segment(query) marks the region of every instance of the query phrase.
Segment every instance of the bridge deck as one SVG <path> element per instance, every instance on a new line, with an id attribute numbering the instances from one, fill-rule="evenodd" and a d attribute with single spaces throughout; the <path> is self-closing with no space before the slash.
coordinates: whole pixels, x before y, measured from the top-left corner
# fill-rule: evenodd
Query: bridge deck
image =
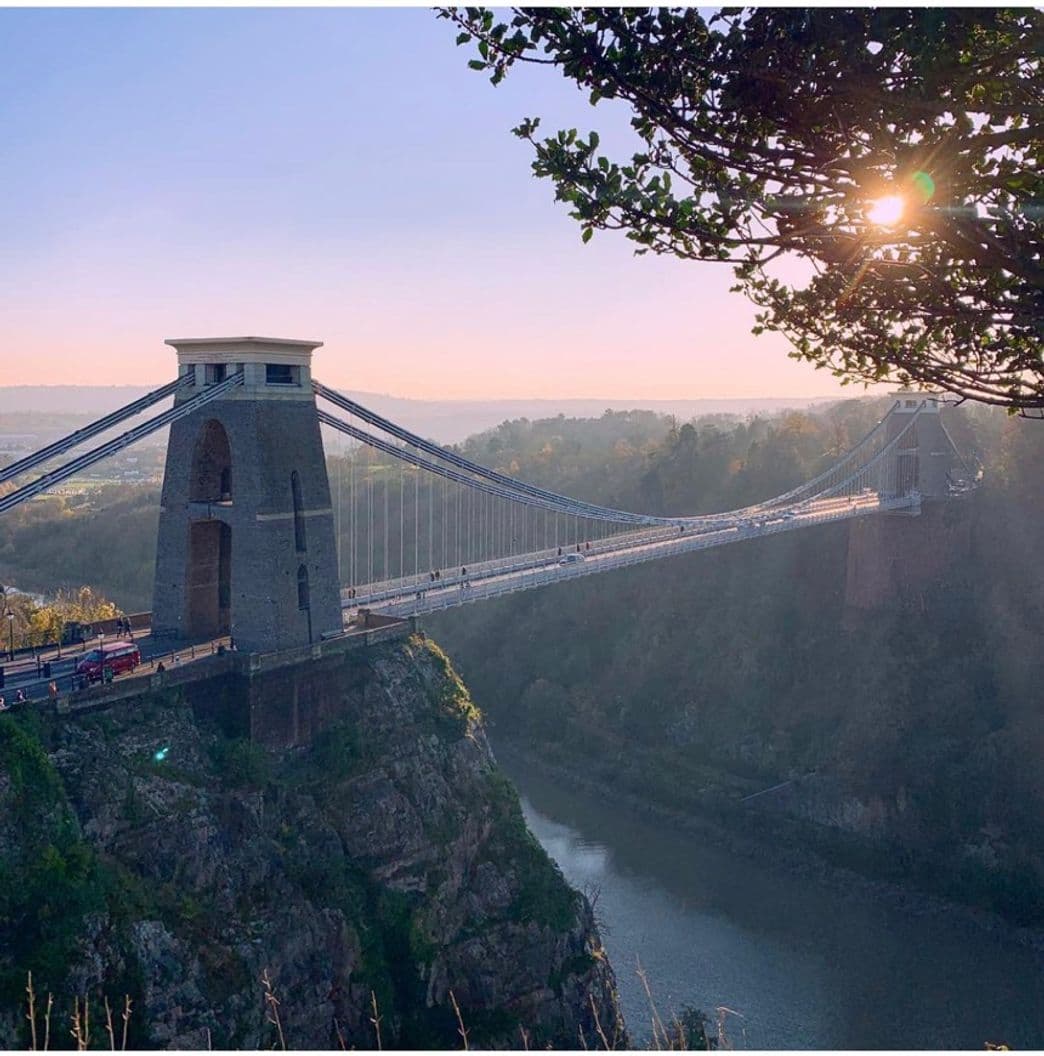
<path id="1" fill-rule="evenodd" d="M 583 560 L 568 562 L 568 550 L 560 557 L 557 549 L 546 549 L 515 557 L 468 566 L 466 575 L 455 572 L 433 582 L 428 574 L 357 587 L 354 598 L 344 599 L 345 608 L 350 612 L 361 609 L 393 616 L 420 615 L 528 589 L 587 576 L 656 559 L 812 526 L 892 511 L 918 512 L 920 501 L 909 496 L 890 500 L 873 493 L 850 498 L 817 500 L 800 509 L 765 514 L 763 518 L 706 531 L 659 529 L 630 532 L 594 543 L 580 551 Z"/>

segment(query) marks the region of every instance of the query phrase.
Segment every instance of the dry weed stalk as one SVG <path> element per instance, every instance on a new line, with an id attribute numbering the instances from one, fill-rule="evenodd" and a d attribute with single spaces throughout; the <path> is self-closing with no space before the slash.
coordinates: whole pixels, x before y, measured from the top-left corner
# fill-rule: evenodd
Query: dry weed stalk
<path id="1" fill-rule="evenodd" d="M 265 1001 L 267 1006 L 266 1019 L 276 1027 L 280 1045 L 282 1050 L 286 1052 L 286 1044 L 280 1020 L 278 1009 L 280 1003 L 273 990 L 267 968 L 264 968 L 261 980 L 265 990 Z"/>
<path id="2" fill-rule="evenodd" d="M 32 1051 L 37 1051 L 37 1039 L 35 1013 L 35 995 L 32 982 L 32 974 L 30 970 L 28 974 L 26 991 L 28 998 L 28 1012 L 27 1017 L 31 1027 L 31 1047 Z"/>
<path id="3" fill-rule="evenodd" d="M 528 1034 L 523 1026 L 519 1023 L 519 1030 L 522 1041 L 523 1051 L 529 1051 L 529 1038 Z"/>
<path id="4" fill-rule="evenodd" d="M 371 1022 L 374 1026 L 378 1051 L 382 1051 L 382 1040 L 380 1028 L 381 1018 L 378 1012 L 378 1008 L 375 993 L 371 988 L 371 1001 L 372 1013 Z"/>
<path id="5" fill-rule="evenodd" d="M 718 1040 L 718 1048 L 731 1050 L 734 1047 L 725 1030 L 726 1018 L 727 1015 L 734 1015 L 741 1019 L 743 1018 L 742 1014 L 725 1006 L 718 1006 L 716 1010 L 718 1014 L 717 1024 Z"/>
<path id="6" fill-rule="evenodd" d="M 111 1009 L 107 996 L 103 996 L 106 1019 L 106 1031 L 110 1040 L 110 1050 L 116 1052 L 115 1037 Z"/>
<path id="7" fill-rule="evenodd" d="M 658 1050 L 671 1048 L 670 1039 L 659 1015 L 645 971 L 641 964 L 640 959 L 636 957 L 636 973 L 645 991 L 651 1012 L 651 1021 L 653 1036 L 653 1047 Z"/>
<path id="8" fill-rule="evenodd" d="M 45 1030 L 43 1051 L 48 1051 L 49 1047 L 50 1029 L 51 1014 L 53 1006 L 53 996 L 49 991 L 45 1015 Z"/>
<path id="9" fill-rule="evenodd" d="M 688 1050 L 688 1037 L 687 1032 L 677 1013 L 672 1010 L 671 1022 L 674 1033 L 673 1037 L 677 1039 L 677 1047 L 672 1043 L 670 1048 L 677 1048 L 683 1051 Z"/>
<path id="10" fill-rule="evenodd" d="M 593 994 L 589 994 L 589 1002 L 594 1017 L 596 1029 L 606 1051 L 611 1051 L 611 1046 L 608 1039 L 605 1034 L 600 1022 L 600 1018 L 597 1009 Z"/>
<path id="11" fill-rule="evenodd" d="M 75 1040 L 78 1051 L 86 1051 L 89 1047 L 90 1038 L 89 1027 L 89 998 L 85 994 L 83 1005 L 82 1016 L 79 997 L 74 997 L 74 1008 L 72 1016 L 72 1028 L 70 1033 Z"/>
<path id="12" fill-rule="evenodd" d="M 132 1005 L 129 995 L 125 995 L 124 1007 L 122 1015 L 122 1024 L 123 1022 L 121 1045 L 121 1051 L 125 1051 L 127 1047 L 127 1037 Z M 209 1028 L 208 1030 L 208 1046 L 209 1044 Z"/>
<path id="13" fill-rule="evenodd" d="M 583 1029 L 582 1022 L 578 1026 L 578 1031 L 582 1049 L 585 1051 L 589 1051 L 585 1035 Z"/>
<path id="14" fill-rule="evenodd" d="M 448 994 L 458 1022 L 458 1030 L 462 1038 L 464 1051 L 469 1051 L 468 1035 L 464 1025 L 460 1010 L 453 991 L 449 990 Z"/>
<path id="15" fill-rule="evenodd" d="M 339 1047 L 341 1051 L 346 1051 L 347 1047 L 346 1042 L 337 1017 L 334 1017 L 335 1032 L 338 1040 Z"/>

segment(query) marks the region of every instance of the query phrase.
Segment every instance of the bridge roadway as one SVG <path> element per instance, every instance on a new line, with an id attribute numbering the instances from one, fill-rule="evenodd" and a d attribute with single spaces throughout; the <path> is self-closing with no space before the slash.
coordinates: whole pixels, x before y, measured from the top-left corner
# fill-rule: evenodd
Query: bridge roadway
<path id="1" fill-rule="evenodd" d="M 514 557 L 468 565 L 466 575 L 455 572 L 432 581 L 429 574 L 359 586 L 353 599 L 342 591 L 342 603 L 350 619 L 353 612 L 363 608 L 381 615 L 404 617 L 434 612 L 486 599 L 661 558 L 806 527 L 892 511 L 919 512 L 920 498 L 916 494 L 887 499 L 875 492 L 865 492 L 856 496 L 816 499 L 801 505 L 703 528 L 656 528 L 627 532 L 581 546 L 582 560 L 567 561 L 570 553 L 576 554 L 575 544 L 562 548 L 562 557 L 554 547 Z"/>
<path id="2" fill-rule="evenodd" d="M 99 638 L 93 637 L 77 646 L 51 647 L 40 649 L 36 657 L 25 657 L 8 662 L 0 661 L 5 673 L 5 685 L 0 694 L 7 707 L 16 706 L 15 701 L 18 690 L 22 689 L 28 700 L 37 700 L 48 697 L 48 684 L 53 680 L 62 694 L 73 692 L 79 687 L 75 669 L 86 653 L 98 646 Z M 132 636 L 142 655 L 142 664 L 133 672 L 118 676 L 116 680 L 132 676 L 153 673 L 160 662 L 169 668 L 214 654 L 220 646 L 229 647 L 230 641 L 228 636 L 189 642 L 172 643 L 169 638 L 154 638 L 148 630 L 135 632 Z M 127 641 L 126 636 L 107 635 L 104 642 Z M 43 663 L 51 663 L 50 678 L 42 676 Z"/>
<path id="3" fill-rule="evenodd" d="M 888 499 L 868 490 L 856 496 L 818 499 L 795 506 L 713 526 L 641 529 L 582 544 L 581 560 L 569 560 L 575 545 L 547 548 L 530 553 L 468 565 L 466 575 L 450 573 L 433 582 L 427 574 L 358 587 L 354 598 L 343 597 L 345 629 L 350 632 L 362 608 L 379 615 L 403 617 L 428 613 L 669 556 L 816 525 L 892 511 L 919 512 L 920 500 L 917 494 Z M 63 694 L 77 689 L 75 667 L 85 652 L 98 645 L 93 638 L 76 650 L 41 649 L 37 659 L 28 657 L 5 664 L 6 685 L 0 693 L 10 707 L 20 688 L 30 701 L 46 697 L 52 678 Z M 153 638 L 148 630 L 133 634 L 144 661 L 134 674 L 152 673 L 161 660 L 168 668 L 214 654 L 221 645 L 231 645 L 227 636 L 193 642 L 172 642 L 167 638 Z M 42 663 L 51 663 L 51 678 L 42 677 Z"/>

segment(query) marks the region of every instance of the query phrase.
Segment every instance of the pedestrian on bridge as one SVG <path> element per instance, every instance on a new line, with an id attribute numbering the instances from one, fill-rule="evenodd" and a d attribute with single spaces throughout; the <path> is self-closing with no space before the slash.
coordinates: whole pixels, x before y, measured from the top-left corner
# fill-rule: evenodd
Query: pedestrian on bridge
<path id="1" fill-rule="evenodd" d="M 48 693 L 50 701 L 56 701 L 58 697 L 58 689 L 57 682 L 52 679 L 48 685 Z"/>

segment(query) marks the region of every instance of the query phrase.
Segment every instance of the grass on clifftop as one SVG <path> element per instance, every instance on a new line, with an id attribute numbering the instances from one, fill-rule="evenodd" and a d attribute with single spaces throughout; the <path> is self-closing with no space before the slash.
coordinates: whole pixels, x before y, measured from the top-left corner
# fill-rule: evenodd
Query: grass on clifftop
<path id="1" fill-rule="evenodd" d="M 443 650 L 431 639 L 420 635 L 415 635 L 408 640 L 411 647 L 428 652 L 441 676 L 441 684 L 432 696 L 432 702 L 440 713 L 453 721 L 455 729 L 464 734 L 474 725 L 482 720 L 481 711 L 472 699 L 468 690 Z"/>

